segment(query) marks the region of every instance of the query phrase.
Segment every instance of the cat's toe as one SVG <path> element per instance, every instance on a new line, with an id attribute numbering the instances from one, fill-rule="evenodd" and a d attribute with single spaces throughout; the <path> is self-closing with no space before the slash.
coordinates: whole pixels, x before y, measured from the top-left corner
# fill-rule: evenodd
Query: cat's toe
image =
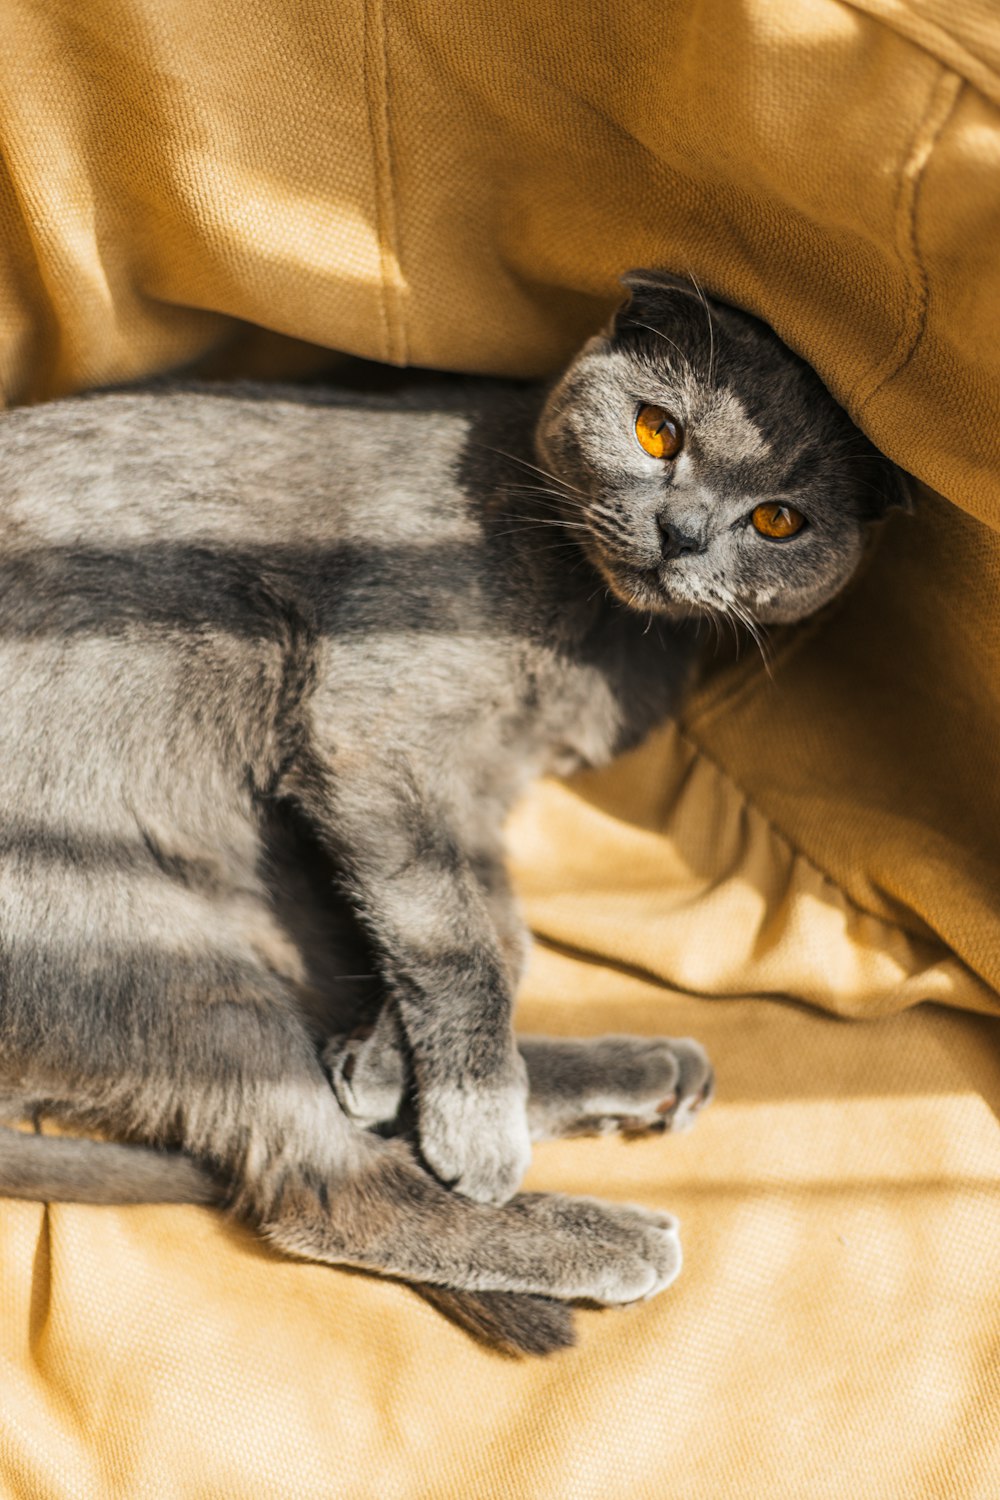
<path id="1" fill-rule="evenodd" d="M 680 1067 L 676 1104 L 664 1112 L 668 1130 L 674 1133 L 682 1133 L 692 1128 L 697 1114 L 714 1098 L 715 1088 L 714 1070 L 704 1048 L 692 1039 L 675 1039 L 672 1044 Z"/>
<path id="2" fill-rule="evenodd" d="M 618 1133 L 628 1138 L 689 1129 L 699 1109 L 709 1102 L 714 1092 L 714 1074 L 706 1053 L 698 1043 L 688 1038 L 607 1038 L 608 1069 L 603 1097 L 588 1100 L 587 1118 L 580 1127 L 597 1134 Z"/>
<path id="3" fill-rule="evenodd" d="M 600 1300 L 618 1305 L 647 1300 L 670 1286 L 680 1273 L 683 1260 L 678 1221 L 670 1214 L 651 1211 L 630 1205 L 622 1205 L 614 1210 L 622 1231 L 634 1240 L 632 1254 L 614 1258 L 608 1265 L 608 1284 Z"/>
<path id="4" fill-rule="evenodd" d="M 593 1280 L 586 1294 L 589 1299 L 607 1305 L 624 1305 L 649 1299 L 668 1287 L 680 1273 L 683 1261 L 678 1221 L 670 1214 L 645 1209 L 638 1206 L 595 1203 L 592 1208 L 600 1214 L 600 1221 L 585 1224 L 588 1231 L 597 1233 L 604 1244 L 599 1256 L 595 1256 L 592 1271 Z M 587 1200 L 575 1200 L 578 1205 Z"/>

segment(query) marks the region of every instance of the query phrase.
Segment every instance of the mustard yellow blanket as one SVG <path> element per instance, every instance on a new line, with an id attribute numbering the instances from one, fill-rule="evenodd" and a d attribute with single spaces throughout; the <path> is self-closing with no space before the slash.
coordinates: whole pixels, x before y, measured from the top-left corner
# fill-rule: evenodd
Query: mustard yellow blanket
<path id="1" fill-rule="evenodd" d="M 989 1500 L 1000 1493 L 1000 16 L 994 0 L 606 0 L 3 0 L 0 24 L 0 383 L 8 404 L 175 367 L 284 376 L 324 369 L 334 350 L 402 363 L 525 375 L 551 371 L 615 302 L 617 274 L 631 265 L 666 264 L 762 316 L 810 360 L 869 435 L 920 481 L 916 516 L 895 518 L 850 596 L 812 626 L 775 641 L 771 676 L 751 657 L 713 671 L 684 718 L 606 774 L 537 790 L 511 827 L 516 873 L 540 941 L 521 1009 L 526 1030 L 694 1032 L 714 1051 L 720 1095 L 693 1135 L 674 1141 L 581 1141 L 540 1147 L 530 1184 L 669 1206 L 683 1221 L 687 1269 L 670 1293 L 630 1313 L 581 1315 L 581 1347 L 541 1365 L 511 1363 L 476 1348 L 403 1287 L 280 1259 L 206 1210 L 0 1207 L 0 1493 L 14 1497 L 259 1497 L 803 1500 Z"/>

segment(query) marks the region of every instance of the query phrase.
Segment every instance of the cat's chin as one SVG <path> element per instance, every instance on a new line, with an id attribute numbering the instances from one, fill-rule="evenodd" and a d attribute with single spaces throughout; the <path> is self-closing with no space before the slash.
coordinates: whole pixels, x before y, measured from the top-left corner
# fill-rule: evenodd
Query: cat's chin
<path id="1" fill-rule="evenodd" d="M 703 603 L 667 591 L 662 577 L 658 569 L 629 568 L 622 566 L 613 569 L 602 560 L 600 570 L 615 597 L 630 608 L 644 614 L 653 614 L 669 619 L 680 621 L 711 613 Z"/>

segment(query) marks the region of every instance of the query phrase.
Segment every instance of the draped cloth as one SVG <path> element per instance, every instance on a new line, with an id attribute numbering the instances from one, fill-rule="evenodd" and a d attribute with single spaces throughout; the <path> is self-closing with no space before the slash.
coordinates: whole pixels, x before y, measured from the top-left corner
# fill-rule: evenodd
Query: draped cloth
<path id="1" fill-rule="evenodd" d="M 546 1362 L 511 1362 L 477 1348 L 403 1286 L 281 1258 L 207 1209 L 0 1206 L 0 1493 L 14 1497 L 536 1497 L 540 1500 L 658 1500 L 699 1492 L 718 1500 L 969 1497 L 1000 1494 L 1000 920 L 1000 19 L 992 0 L 623 0 L 580 7 L 563 0 L 86 0 L 7 0 L 0 16 L 0 389 L 7 405 L 191 365 L 208 373 L 292 377 L 334 368 L 339 354 L 460 371 L 547 375 L 607 316 L 628 266 L 665 265 L 759 315 L 808 360 L 869 436 L 916 479 L 917 508 L 886 523 L 855 585 L 814 623 L 775 635 L 770 655 L 718 661 L 682 716 L 608 771 L 536 788 L 511 821 L 512 866 L 538 941 L 517 1020 L 526 1031 L 694 1033 L 714 1052 L 720 1096 L 690 1137 L 562 1142 L 539 1147 L 528 1185 L 666 1206 L 681 1217 L 687 1265 L 674 1289 L 636 1310 L 580 1313 L 580 1347 Z"/>

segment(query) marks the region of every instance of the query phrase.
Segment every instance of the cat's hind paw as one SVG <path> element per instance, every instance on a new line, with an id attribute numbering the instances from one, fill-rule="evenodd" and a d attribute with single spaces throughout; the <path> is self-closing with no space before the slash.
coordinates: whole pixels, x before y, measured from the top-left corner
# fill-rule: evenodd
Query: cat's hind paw
<path id="1" fill-rule="evenodd" d="M 407 1091 L 407 1062 L 395 1018 L 382 1015 L 374 1027 L 359 1027 L 349 1034 L 334 1036 L 325 1046 L 322 1056 L 335 1094 L 343 1110 L 354 1123 L 363 1129 L 391 1125 L 399 1116 Z"/>
<path id="2" fill-rule="evenodd" d="M 619 1116 L 619 1131 L 626 1135 L 665 1131 L 682 1134 L 694 1126 L 696 1114 L 714 1098 L 715 1084 L 714 1070 L 703 1047 L 692 1038 L 662 1039 L 659 1044 L 671 1053 L 677 1070 L 675 1082 L 670 1092 L 653 1103 L 648 1095 L 639 1107 Z"/>
<path id="3" fill-rule="evenodd" d="M 620 1134 L 627 1137 L 691 1129 L 696 1115 L 714 1095 L 714 1072 L 705 1050 L 692 1039 L 609 1036 L 586 1040 L 560 1041 L 524 1038 L 522 1044 L 528 1063 L 532 1086 L 530 1118 L 535 1139 L 582 1134 Z"/>

